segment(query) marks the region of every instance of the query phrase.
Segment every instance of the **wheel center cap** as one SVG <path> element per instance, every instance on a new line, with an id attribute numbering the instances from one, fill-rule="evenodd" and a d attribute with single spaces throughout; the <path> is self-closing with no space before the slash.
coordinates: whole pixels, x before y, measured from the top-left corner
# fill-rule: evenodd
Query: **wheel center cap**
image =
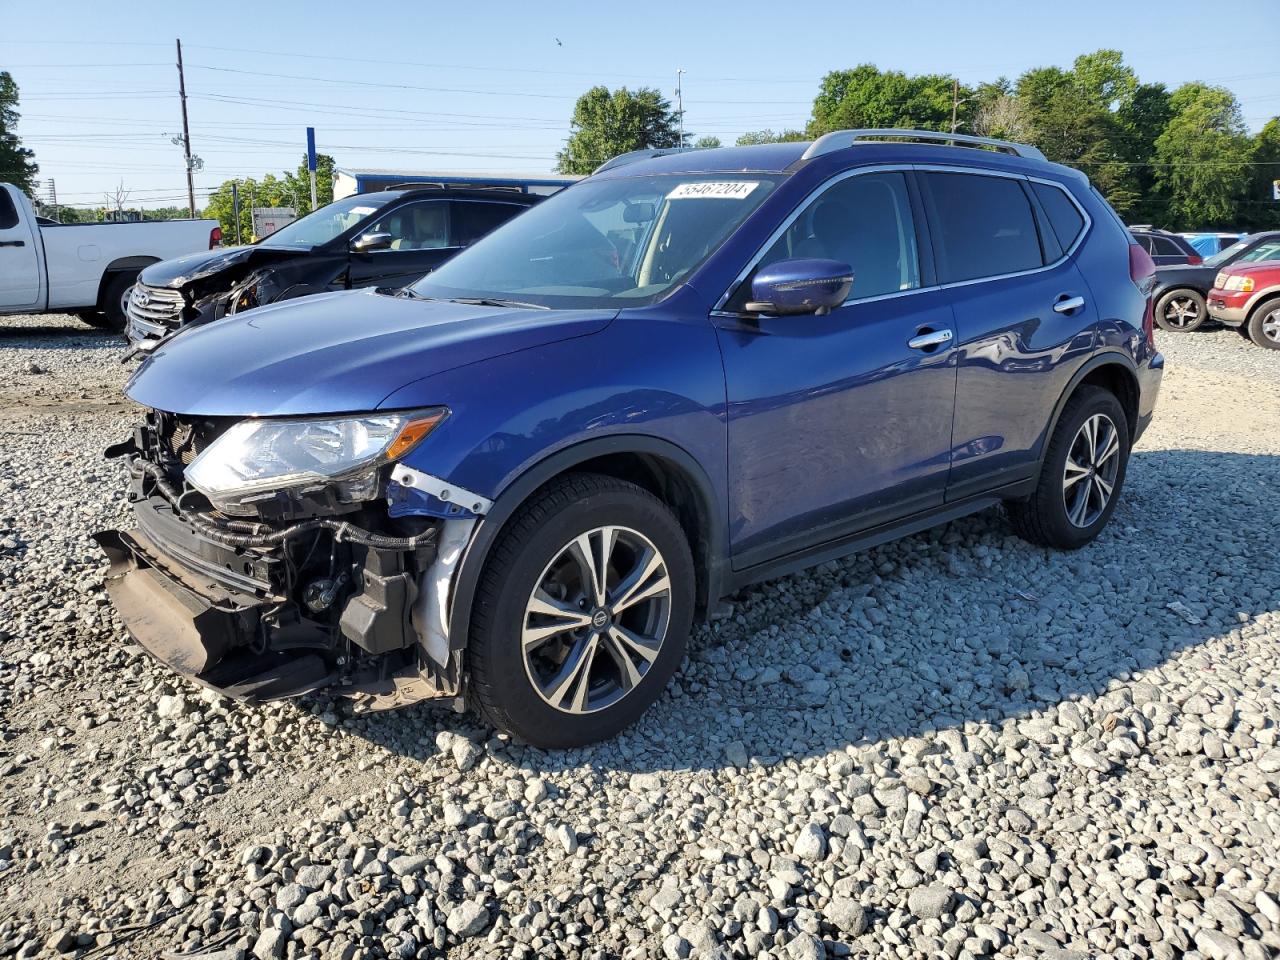
<path id="1" fill-rule="evenodd" d="M 591 625 L 596 631 L 601 631 L 607 628 L 611 623 L 612 618 L 610 612 L 606 609 L 602 607 L 596 609 L 591 616 Z"/>

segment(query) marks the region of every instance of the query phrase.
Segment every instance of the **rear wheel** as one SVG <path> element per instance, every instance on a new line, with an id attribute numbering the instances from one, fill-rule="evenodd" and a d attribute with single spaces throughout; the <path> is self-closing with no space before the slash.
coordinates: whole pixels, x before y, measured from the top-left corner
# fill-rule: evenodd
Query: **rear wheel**
<path id="1" fill-rule="evenodd" d="M 477 592 L 468 647 L 470 685 L 476 707 L 491 724 L 533 745 L 561 749 L 609 738 L 639 718 L 661 693 L 681 661 L 692 620 L 695 570 L 683 529 L 666 505 L 635 484 L 602 475 L 578 474 L 555 480 L 518 512 L 493 549 Z"/>
<path id="2" fill-rule="evenodd" d="M 1121 405 L 1112 393 L 1099 387 L 1082 386 L 1068 402 L 1052 435 L 1035 492 L 1026 500 L 1005 504 L 1017 535 L 1033 543 L 1063 549 L 1077 549 L 1092 541 L 1102 531 L 1115 509 L 1125 478 L 1130 443 L 1128 423 Z"/>
<path id="3" fill-rule="evenodd" d="M 1161 329 L 1171 332 L 1190 332 L 1199 328 L 1205 321 L 1207 314 L 1205 297 L 1197 291 L 1189 289 L 1176 289 L 1163 294 L 1157 302 L 1155 309 L 1155 319 Z"/>
<path id="4" fill-rule="evenodd" d="M 1247 326 L 1248 336 L 1256 345 L 1269 349 L 1280 349 L 1280 297 L 1265 302 L 1256 307 L 1249 319 Z"/>

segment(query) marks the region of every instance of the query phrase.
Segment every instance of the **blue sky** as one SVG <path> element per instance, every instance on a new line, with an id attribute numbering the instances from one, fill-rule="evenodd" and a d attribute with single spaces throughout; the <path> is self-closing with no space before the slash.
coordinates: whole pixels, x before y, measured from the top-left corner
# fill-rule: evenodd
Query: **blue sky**
<path id="1" fill-rule="evenodd" d="M 594 83 L 658 87 L 673 97 L 677 68 L 684 68 L 686 129 L 730 142 L 743 130 L 802 126 L 823 73 L 865 62 L 909 72 L 952 72 L 966 82 L 1016 75 L 1032 65 L 1068 65 L 1077 54 L 1103 47 L 1121 48 L 1141 79 L 1175 85 L 1195 79 L 1222 84 L 1238 94 L 1251 130 L 1280 112 L 1280 68 L 1275 67 L 1276 0 L 1237 0 L 1226 7 L 1172 0 L 1159 4 L 1078 0 L 1068 5 L 1024 2 L 759 2 L 529 3 L 263 2 L 61 2 L 20 5 L 10 0 L 3 13 L 0 69 L 10 69 L 21 87 L 22 134 L 64 202 L 96 204 L 122 181 L 132 203 L 175 202 L 186 194 L 180 150 L 168 140 L 180 131 L 173 38 L 183 38 L 194 150 L 206 163 L 197 177 L 198 198 L 226 178 L 259 175 L 297 165 L 308 124 L 316 127 L 319 147 L 345 165 L 431 170 L 549 170 L 564 139 L 574 99 Z"/>

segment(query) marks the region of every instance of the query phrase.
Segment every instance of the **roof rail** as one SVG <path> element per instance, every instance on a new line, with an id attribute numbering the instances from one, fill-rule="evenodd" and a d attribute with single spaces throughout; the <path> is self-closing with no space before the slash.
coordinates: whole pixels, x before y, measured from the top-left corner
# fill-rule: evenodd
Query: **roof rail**
<path id="1" fill-rule="evenodd" d="M 1044 155 L 1035 147 L 1009 141 L 963 134 L 921 130 L 888 128 L 884 129 L 871 128 L 834 131 L 815 140 L 800 158 L 806 160 L 852 146 L 859 142 L 889 139 L 909 139 L 940 143 L 993 148 L 1000 151 L 1028 159 L 1045 160 Z"/>
<path id="2" fill-rule="evenodd" d="M 632 151 L 618 155 L 604 162 L 594 170 L 593 175 L 610 169 L 646 159 L 681 152 L 681 148 L 655 148 L 653 149 L 644 149 Z"/>

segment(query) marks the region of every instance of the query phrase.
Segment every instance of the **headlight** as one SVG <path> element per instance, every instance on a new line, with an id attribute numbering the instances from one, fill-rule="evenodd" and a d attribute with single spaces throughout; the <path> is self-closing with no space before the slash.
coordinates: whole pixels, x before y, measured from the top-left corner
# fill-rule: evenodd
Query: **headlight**
<path id="1" fill-rule="evenodd" d="M 1254 278 L 1248 276 L 1236 275 L 1230 275 L 1225 278 L 1225 285 L 1221 288 L 1229 291 L 1246 292 L 1252 292 L 1254 289 Z"/>
<path id="2" fill-rule="evenodd" d="M 261 493 L 320 483 L 334 484 L 341 500 L 354 502 L 378 496 L 378 467 L 405 455 L 448 415 L 443 407 L 400 413 L 374 414 L 364 416 L 289 420 L 247 419 L 234 424 L 198 456 L 185 470 L 186 479 L 219 509 L 229 513 L 251 513 L 245 502 Z"/>

